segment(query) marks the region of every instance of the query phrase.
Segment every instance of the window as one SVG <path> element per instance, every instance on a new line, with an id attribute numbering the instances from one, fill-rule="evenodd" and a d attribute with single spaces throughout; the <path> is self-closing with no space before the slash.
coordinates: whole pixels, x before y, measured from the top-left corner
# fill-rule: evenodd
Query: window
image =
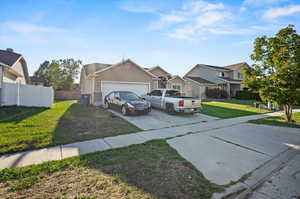
<path id="1" fill-rule="evenodd" d="M 114 93 L 114 97 L 115 99 L 119 98 L 120 100 L 120 96 L 118 92 L 116 92 Z"/>
<path id="2" fill-rule="evenodd" d="M 168 97 L 180 97 L 181 95 L 182 94 L 178 91 L 172 90 L 167 90 L 165 96 Z"/>
<path id="3" fill-rule="evenodd" d="M 121 92 L 119 93 L 121 98 L 121 99 L 128 100 L 138 100 L 139 99 L 139 95 L 138 97 L 135 93 L 131 92 Z"/>
<path id="4" fill-rule="evenodd" d="M 181 86 L 177 84 L 173 84 L 172 87 L 172 89 L 179 90 L 180 91 L 181 90 Z"/>
<path id="5" fill-rule="evenodd" d="M 243 77 L 242 73 L 238 72 L 238 79 L 243 79 Z"/>
<path id="6" fill-rule="evenodd" d="M 162 96 L 162 91 L 158 90 L 154 90 L 149 94 L 152 96 Z"/>
<path id="7" fill-rule="evenodd" d="M 224 77 L 225 76 L 224 72 L 219 72 L 219 77 Z"/>

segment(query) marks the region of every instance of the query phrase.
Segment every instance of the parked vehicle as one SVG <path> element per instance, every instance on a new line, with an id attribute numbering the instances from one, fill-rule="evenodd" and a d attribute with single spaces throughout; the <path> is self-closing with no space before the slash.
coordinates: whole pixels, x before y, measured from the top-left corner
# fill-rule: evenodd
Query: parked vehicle
<path id="1" fill-rule="evenodd" d="M 105 97 L 104 101 L 105 107 L 116 110 L 121 111 L 122 115 L 126 115 L 134 113 L 141 113 L 148 114 L 151 110 L 151 104 L 136 94 L 132 92 L 126 91 L 115 91 L 110 93 L 106 96 Z"/>
<path id="2" fill-rule="evenodd" d="M 180 92 L 181 91 L 170 89 L 156 89 L 158 90 L 154 90 L 146 95 L 142 97 L 149 102 L 150 102 L 152 107 L 162 109 L 168 112 L 169 113 L 177 112 L 184 113 L 196 113 L 201 111 L 202 107 L 201 100 L 195 98 L 182 96 Z"/>

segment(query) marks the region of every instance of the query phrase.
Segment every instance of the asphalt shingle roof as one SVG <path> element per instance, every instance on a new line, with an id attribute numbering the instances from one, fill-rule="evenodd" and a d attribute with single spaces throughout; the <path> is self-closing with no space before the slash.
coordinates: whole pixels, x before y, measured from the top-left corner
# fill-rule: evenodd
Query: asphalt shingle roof
<path id="1" fill-rule="evenodd" d="M 205 79 L 199 77 L 195 77 L 187 76 L 187 78 L 191 79 L 199 83 L 214 84 L 216 84 L 212 82 Z"/>
<path id="2" fill-rule="evenodd" d="M 198 64 L 195 66 L 199 67 L 203 66 L 208 67 L 215 69 L 227 70 L 230 71 L 231 69 L 223 67 L 209 65 L 203 64 Z"/>
<path id="3" fill-rule="evenodd" d="M 0 62 L 6 65 L 11 66 L 19 59 L 22 55 L 21 55 L 17 53 L 5 50 L 0 50 Z"/>

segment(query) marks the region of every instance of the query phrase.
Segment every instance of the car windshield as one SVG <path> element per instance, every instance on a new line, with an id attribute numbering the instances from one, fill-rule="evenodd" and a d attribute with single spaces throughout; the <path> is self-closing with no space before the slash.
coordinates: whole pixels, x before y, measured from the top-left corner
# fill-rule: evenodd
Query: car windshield
<path id="1" fill-rule="evenodd" d="M 167 90 L 165 96 L 168 97 L 177 97 L 181 96 L 181 93 L 179 91 L 175 90 Z"/>
<path id="2" fill-rule="evenodd" d="M 129 92 L 120 92 L 120 95 L 121 99 L 128 100 L 138 100 L 139 99 L 139 95 L 138 97 L 135 93 Z"/>

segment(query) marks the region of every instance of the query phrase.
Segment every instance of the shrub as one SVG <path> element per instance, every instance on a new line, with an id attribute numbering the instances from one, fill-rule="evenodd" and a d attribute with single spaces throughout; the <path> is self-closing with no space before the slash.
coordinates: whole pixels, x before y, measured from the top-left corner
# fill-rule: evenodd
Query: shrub
<path id="1" fill-rule="evenodd" d="M 218 88 L 211 88 L 213 89 L 206 88 L 205 93 L 206 97 L 208 98 L 223 99 L 228 97 L 228 95 L 226 91 Z"/>
<path id="2" fill-rule="evenodd" d="M 235 97 L 236 99 L 247 100 L 252 100 L 261 101 L 261 99 L 258 93 L 253 92 L 246 90 L 242 90 L 244 91 L 236 91 L 236 95 Z"/>

